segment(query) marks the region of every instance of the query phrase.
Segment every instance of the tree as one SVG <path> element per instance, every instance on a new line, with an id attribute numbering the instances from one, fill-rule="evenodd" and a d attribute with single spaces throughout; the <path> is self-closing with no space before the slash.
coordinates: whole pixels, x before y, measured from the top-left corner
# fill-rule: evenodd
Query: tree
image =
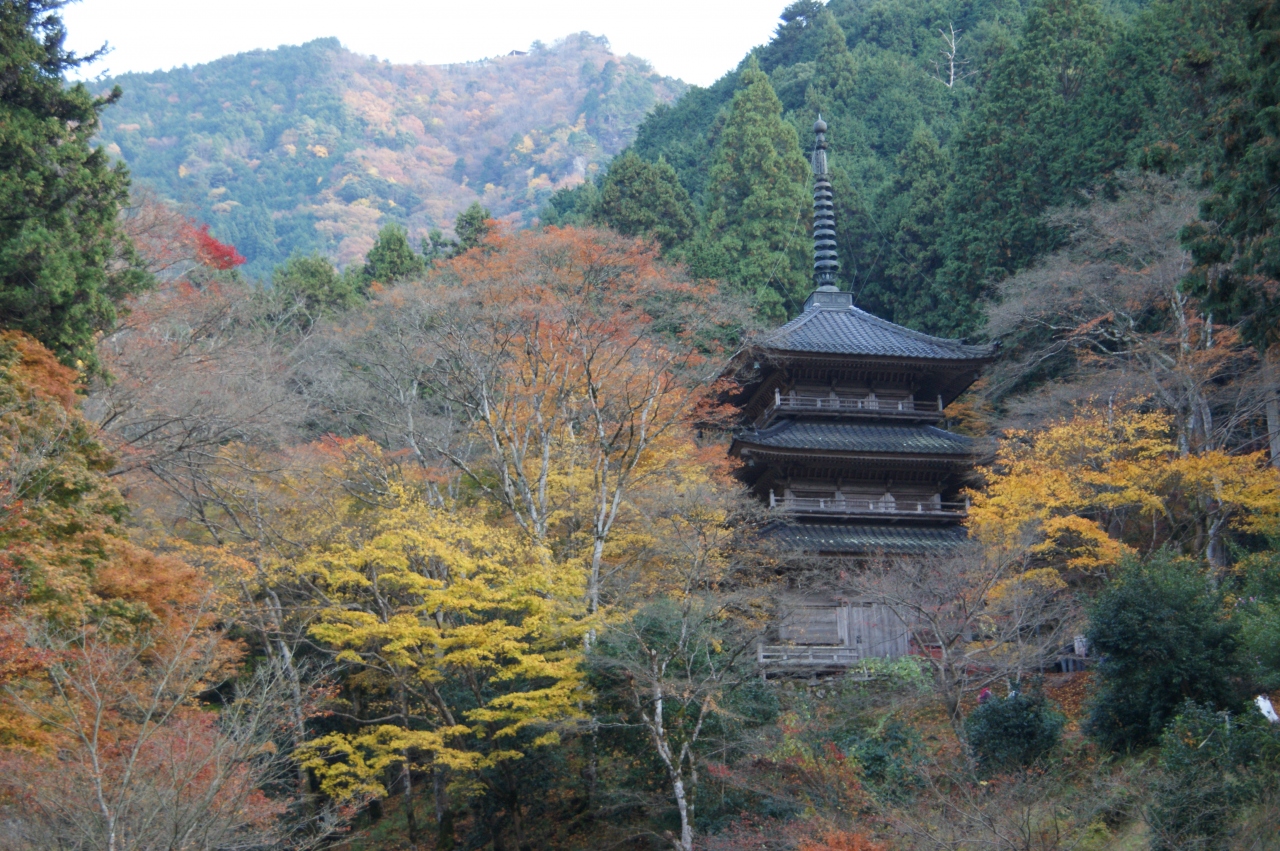
<path id="1" fill-rule="evenodd" d="M 541 546 L 548 546 L 559 529 L 569 534 L 561 551 L 582 564 L 590 613 L 601 611 L 607 546 L 635 488 L 645 480 L 664 481 L 698 451 L 691 441 L 689 419 L 703 394 L 709 335 L 741 317 L 733 300 L 717 299 L 714 285 L 692 286 L 677 270 L 658 265 L 654 248 L 601 231 L 550 228 L 495 240 L 491 252 L 468 252 L 443 271 L 445 284 L 431 292 L 436 320 L 426 329 L 425 352 L 413 362 L 430 365 L 421 391 L 451 408 L 457 427 L 431 435 L 430 452 L 460 470 L 471 485 L 503 506 L 522 530 Z"/>
<path id="2" fill-rule="evenodd" d="M 1188 226 L 1181 235 L 1196 262 L 1187 280 L 1189 288 L 1228 321 L 1240 321 L 1245 339 L 1264 354 L 1268 370 L 1267 420 L 1272 464 L 1280 469 L 1280 330 L 1280 242 L 1277 238 L 1280 210 L 1275 191 L 1280 160 L 1274 144 L 1280 75 L 1280 59 L 1273 45 L 1280 26 L 1280 6 L 1267 0 L 1251 3 L 1250 28 L 1252 39 L 1249 68 L 1231 88 L 1231 106 L 1219 122 L 1210 175 L 1213 191 L 1200 208 L 1200 220 Z"/>
<path id="3" fill-rule="evenodd" d="M 45 632 L 41 645 L 53 659 L 42 676 L 8 688 L 8 698 L 42 727 L 52 754 L 28 751 L 0 753 L 0 809 L 7 823 L 4 847 L 16 851 L 69 847 L 116 851 L 160 847 L 207 849 L 237 846 L 303 848 L 333 827 L 333 812 L 289 812 L 295 802 L 290 795 L 269 797 L 264 791 L 292 772 L 292 756 L 273 747 L 281 721 L 275 709 L 286 683 L 268 666 L 236 687 L 219 711 L 200 708 L 195 699 L 225 680 L 233 648 L 217 631 L 208 628 L 209 612 L 197 610 L 123 634 L 104 623 L 63 634 L 55 627 Z"/>
<path id="4" fill-rule="evenodd" d="M 275 270 L 272 275 L 272 286 L 281 311 L 298 315 L 298 323 L 306 330 L 322 317 L 332 316 L 361 303 L 361 292 L 357 282 L 353 277 L 339 274 L 328 260 L 318 255 L 303 256 L 295 255 Z"/>
<path id="5" fill-rule="evenodd" d="M 680 184 L 674 169 L 661 158 L 654 165 L 645 161 L 628 149 L 612 161 L 599 190 L 599 218 L 612 229 L 626 236 L 653 237 L 667 250 L 691 237 L 696 222 L 694 209 L 688 194 Z"/>
<path id="6" fill-rule="evenodd" d="M 651 543 L 645 558 L 652 566 L 633 571 L 633 598 L 648 600 L 604 631 L 588 659 L 600 688 L 603 730 L 619 726 L 637 729 L 645 744 L 641 752 L 665 776 L 664 793 L 678 814 L 679 832 L 665 832 L 665 837 L 677 851 L 693 851 L 700 780 L 713 754 L 723 763 L 740 743 L 743 728 L 761 720 L 741 704 L 748 684 L 758 680 L 752 652 L 762 624 L 752 616 L 753 591 L 747 575 L 732 557 L 740 530 L 753 528 L 750 509 L 736 503 L 736 492 L 720 483 L 688 481 L 675 486 L 644 520 Z"/>
<path id="7" fill-rule="evenodd" d="M 403 796 L 411 843 L 417 843 L 412 774 L 417 767 L 474 778 L 480 769 L 501 769 L 504 762 L 520 759 L 525 750 L 559 743 L 553 724 L 578 715 L 580 674 L 578 663 L 583 576 L 519 535 L 487 523 L 483 512 L 456 506 L 433 508 L 398 482 L 381 502 L 367 529 L 347 527 L 345 540 L 316 548 L 292 568 L 319 591 L 320 617 L 309 631 L 339 662 L 353 666 L 366 709 L 351 712 L 359 730 L 320 737 L 306 747 L 303 762 L 320 776 L 322 789 L 343 801 L 359 795 L 385 796 L 388 777 L 395 776 Z"/>
<path id="8" fill-rule="evenodd" d="M 753 58 L 739 75 L 738 86 L 714 154 L 710 176 L 704 233 L 690 250 L 691 266 L 698 275 L 723 278 L 753 298 L 759 316 L 775 322 L 798 311 L 808 291 L 811 278 L 811 258 L 806 225 L 812 201 L 808 190 L 810 172 L 794 128 L 782 119 L 782 104 Z"/>
<path id="9" fill-rule="evenodd" d="M 1153 174 L 1120 173 L 1115 181 L 1118 198 L 1098 197 L 1086 208 L 1067 207 L 1050 213 L 1047 222 L 1063 235 L 1064 246 L 1033 267 L 996 285 L 996 302 L 988 306 L 987 334 L 1002 339 L 1004 356 L 985 376 L 984 396 L 1011 409 L 1014 417 L 1038 426 L 1066 415 L 1086 398 L 1151 399 L 1171 415 L 1179 452 L 1196 453 L 1217 449 L 1234 452 L 1257 444 L 1255 424 L 1266 404 L 1257 359 L 1236 330 L 1183 290 L 1182 284 L 1190 259 L 1178 241 L 1177 232 L 1194 213 L 1200 195 L 1182 182 Z"/>
<path id="10" fill-rule="evenodd" d="M 1222 617 L 1222 593 L 1211 587 L 1203 571 L 1193 562 L 1162 551 L 1145 562 L 1128 558 L 1119 576 L 1101 590 L 1090 611 L 1088 637 L 1090 653 L 1102 659 L 1098 668 L 1099 686 L 1087 724 L 1089 733 L 1110 749 L 1126 750 L 1153 745 L 1182 702 L 1188 699 L 1234 710 L 1240 702 L 1232 678 L 1238 668 L 1235 656 L 1237 644 L 1236 625 Z"/>
<path id="11" fill-rule="evenodd" d="M 913 135 L 909 145 L 898 157 L 899 177 L 890 183 L 884 194 L 881 209 L 889 209 L 895 205 L 902 207 L 897 227 L 891 236 L 884 276 L 889 292 L 877 294 L 871 281 L 860 292 L 860 298 L 879 299 L 889 309 L 887 318 L 910 327 L 920 327 L 922 320 L 937 314 L 939 306 L 946 303 L 947 295 L 934 292 L 934 278 L 942 263 L 939 243 L 945 224 L 946 184 L 950 177 L 950 162 L 932 132 L 922 124 Z"/>
<path id="12" fill-rule="evenodd" d="M 80 57 L 64 49 L 65 31 L 58 13 L 65 0 L 6 0 L 0 4 L 0 120 L 0 205 L 6 212 L 0 220 L 0 326 L 22 330 L 51 348 L 64 363 L 97 367 L 92 343 L 96 332 L 111 329 L 120 299 L 147 286 L 150 281 L 121 231 L 118 214 L 127 201 L 129 178 L 123 164 L 112 165 L 105 150 L 91 146 L 105 108 L 122 95 L 118 87 L 108 97 L 94 98 L 82 83 L 66 86 L 64 74 L 97 56 Z"/>
<path id="13" fill-rule="evenodd" d="M 473 203 L 456 218 L 454 228 L 456 241 L 450 252 L 453 257 L 480 245 L 494 228 L 494 220 L 491 212 L 477 201 Z"/>
<path id="14" fill-rule="evenodd" d="M 425 263 L 421 256 L 414 252 L 409 242 L 406 230 L 395 224 L 386 224 L 379 232 L 377 239 L 367 255 L 363 271 L 363 275 L 366 287 L 375 282 L 386 286 L 402 280 L 420 278 L 425 272 Z"/>
<path id="15" fill-rule="evenodd" d="M 962 309 L 983 294 L 988 283 L 1016 271 L 1053 245 L 1053 236 L 1039 216 L 1048 207 L 1066 202 L 1070 190 L 1096 180 L 1088 162 L 1081 168 L 1082 115 L 1077 112 L 1082 97 L 1102 69 L 1105 50 L 1112 37 L 1112 25 L 1095 0 L 1032 3 L 1018 41 L 999 57 L 979 101 L 961 129 L 951 156 L 957 171 L 949 196 L 944 252 L 949 260 L 940 273 L 939 286 L 957 289 L 956 302 Z M 956 322 L 952 329 L 962 330 L 963 322 Z"/>
<path id="16" fill-rule="evenodd" d="M 1220 571 L 1225 567 L 1231 533 L 1273 534 L 1280 521 L 1280 475 L 1266 466 L 1260 453 L 1234 455 L 1218 450 L 1184 455 L 1172 438 L 1169 415 L 1121 407 L 1081 406 L 1073 417 L 1055 422 L 1037 432 L 1010 430 L 1001 443 L 994 466 L 983 470 L 988 485 L 974 497 L 969 523 L 973 536 L 991 546 L 1006 548 L 1025 546 L 1039 563 L 1056 565 L 1077 579 L 1104 576 L 1128 554 L 1151 553 L 1166 545 L 1203 558 Z"/>
<path id="17" fill-rule="evenodd" d="M 1023 677 L 1039 671 L 1059 654 L 1078 626 L 1077 606 L 1063 579 L 1056 570 L 1033 566 L 1024 547 L 971 544 L 947 555 L 881 562 L 857 574 L 849 584 L 863 598 L 888 606 L 897 616 L 933 674 L 933 690 L 942 703 L 958 740 L 965 742 L 963 703 L 965 696 L 1001 680 L 1020 690 Z"/>

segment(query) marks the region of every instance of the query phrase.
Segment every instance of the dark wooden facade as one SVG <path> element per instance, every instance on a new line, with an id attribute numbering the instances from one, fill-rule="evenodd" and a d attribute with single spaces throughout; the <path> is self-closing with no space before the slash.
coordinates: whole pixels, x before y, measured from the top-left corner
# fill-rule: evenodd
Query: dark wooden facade
<path id="1" fill-rule="evenodd" d="M 825 157 L 825 125 L 819 119 L 814 157 L 816 288 L 799 316 L 736 356 L 728 371 L 738 383 L 742 426 L 735 434 L 729 452 L 742 461 L 740 476 L 778 516 L 766 531 L 777 543 L 818 557 L 865 558 L 881 555 L 923 555 L 944 551 L 963 538 L 967 506 L 960 490 L 976 456 L 972 440 L 944 429 L 944 408 L 973 383 L 995 355 L 995 348 L 930 336 L 880 319 L 853 306 L 853 295 L 834 286 L 835 253 Z M 797 587 L 790 599 L 783 601 L 775 636 L 760 648 L 759 659 L 767 667 L 800 670 L 839 670 L 870 656 L 893 657 L 908 652 L 903 625 L 884 607 L 841 595 L 809 593 Z"/>

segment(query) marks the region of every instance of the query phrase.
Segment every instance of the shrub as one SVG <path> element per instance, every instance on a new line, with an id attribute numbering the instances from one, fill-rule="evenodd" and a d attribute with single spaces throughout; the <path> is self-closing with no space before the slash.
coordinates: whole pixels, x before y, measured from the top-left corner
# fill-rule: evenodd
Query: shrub
<path id="1" fill-rule="evenodd" d="M 1218 846 L 1227 834 L 1234 816 L 1242 806 L 1257 800 L 1280 756 L 1280 733 L 1256 711 L 1248 710 L 1238 716 L 1228 712 L 1216 712 L 1210 707 L 1187 700 L 1160 737 L 1159 774 L 1155 777 L 1152 801 L 1145 814 L 1152 833 L 1152 851 Z"/>
<path id="2" fill-rule="evenodd" d="M 965 725 L 970 747 L 983 775 L 1001 773 L 1029 766 L 1058 744 L 1066 718 L 1051 707 L 1039 691 L 1028 694 L 1016 693 L 1003 699 L 993 698 L 981 704 L 966 718 Z"/>
<path id="3" fill-rule="evenodd" d="M 1182 702 L 1189 699 L 1233 709 L 1239 702 L 1232 680 L 1236 670 L 1237 626 L 1223 617 L 1222 595 L 1212 588 L 1196 563 L 1161 551 L 1144 563 L 1129 560 L 1122 568 L 1120 575 L 1099 594 L 1091 611 L 1088 635 L 1091 651 L 1101 659 L 1097 669 L 1099 685 L 1085 729 L 1102 744 L 1116 751 L 1153 745 Z"/>

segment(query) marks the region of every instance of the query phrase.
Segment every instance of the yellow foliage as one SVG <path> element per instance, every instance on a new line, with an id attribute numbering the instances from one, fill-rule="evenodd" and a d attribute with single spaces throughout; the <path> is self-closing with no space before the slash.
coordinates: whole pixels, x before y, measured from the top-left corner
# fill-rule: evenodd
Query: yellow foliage
<path id="1" fill-rule="evenodd" d="M 1280 473 L 1266 465 L 1262 453 L 1234 456 L 1218 451 L 1181 455 L 1172 438 L 1171 418 L 1163 413 L 1125 410 L 1084 409 L 1068 420 L 1060 421 L 1039 432 L 1013 431 L 1004 436 L 994 465 L 983 470 L 988 486 L 974 495 L 969 524 L 971 533 L 986 545 L 1010 551 L 1024 545 L 1034 557 L 1074 570 L 1098 571 L 1116 563 L 1124 554 L 1169 544 L 1213 558 L 1221 549 L 1221 538 L 1229 529 L 1274 535 L 1280 528 Z"/>
<path id="2" fill-rule="evenodd" d="M 411 751 L 429 754 L 431 761 L 456 769 L 479 768 L 522 756 L 517 734 L 542 730 L 529 747 L 555 742 L 548 725 L 577 715 L 581 695 L 582 571 L 552 558 L 550 553 L 512 530 L 496 527 L 482 510 L 432 507 L 403 483 L 393 483 L 382 508 L 365 516 L 369 527 L 351 524 L 334 543 L 317 548 L 290 568 L 320 588 L 328 602 L 310 631 L 316 640 L 336 651 L 338 660 L 382 674 L 386 690 L 400 694 L 392 703 L 413 701 L 415 715 L 432 717 L 430 730 L 384 725 L 367 728 L 352 736 L 332 734 L 310 744 L 310 761 L 330 793 L 343 797 L 363 793 L 381 794 L 378 777 L 391 764 L 408 759 Z M 437 688 L 447 680 L 472 683 L 472 695 L 457 705 Z"/>

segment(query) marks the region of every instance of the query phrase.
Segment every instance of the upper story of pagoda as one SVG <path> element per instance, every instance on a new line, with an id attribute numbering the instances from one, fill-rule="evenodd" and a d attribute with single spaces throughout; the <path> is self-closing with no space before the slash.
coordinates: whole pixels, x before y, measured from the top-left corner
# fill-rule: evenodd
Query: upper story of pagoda
<path id="1" fill-rule="evenodd" d="M 757 429 L 767 428 L 780 417 L 917 424 L 941 421 L 944 408 L 975 381 L 983 368 L 996 357 L 996 347 L 931 336 L 879 318 L 854 306 L 852 293 L 840 290 L 835 282 L 839 267 L 835 238 L 834 208 L 827 161 L 826 123 L 819 117 L 814 126 L 815 144 L 812 159 L 814 183 L 814 290 L 800 315 L 738 353 L 726 372 L 741 388 L 733 400 L 743 410 L 744 422 Z"/>

